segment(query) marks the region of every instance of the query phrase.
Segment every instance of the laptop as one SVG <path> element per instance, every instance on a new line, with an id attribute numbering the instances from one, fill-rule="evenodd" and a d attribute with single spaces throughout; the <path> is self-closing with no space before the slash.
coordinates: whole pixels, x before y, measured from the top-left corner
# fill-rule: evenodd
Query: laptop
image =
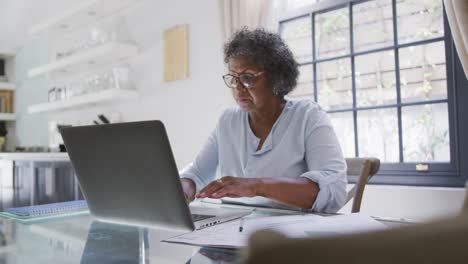
<path id="1" fill-rule="evenodd" d="M 217 209 L 202 207 L 189 207 L 185 199 L 177 168 L 164 125 L 161 121 L 142 121 L 134 122 L 74 127 L 65 127 L 61 129 L 61 134 L 83 194 L 87 202 L 91 214 L 98 219 L 103 221 L 120 224 L 190 231 L 207 227 L 242 217 L 252 212 L 248 210 Z"/>

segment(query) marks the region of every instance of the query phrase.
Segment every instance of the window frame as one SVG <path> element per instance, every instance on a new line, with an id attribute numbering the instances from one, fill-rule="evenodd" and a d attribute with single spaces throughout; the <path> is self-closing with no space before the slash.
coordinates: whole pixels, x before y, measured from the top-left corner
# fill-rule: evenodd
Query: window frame
<path id="1" fill-rule="evenodd" d="M 398 134 L 400 159 L 400 163 L 382 163 L 379 173 L 372 179 L 372 183 L 379 184 L 431 186 L 462 187 L 468 178 L 468 165 L 460 161 L 468 159 L 468 140 L 458 135 L 468 135 L 468 114 L 462 115 L 468 112 L 468 104 L 463 104 L 464 98 L 468 100 L 468 81 L 463 70 L 454 46 L 444 7 L 442 7 L 443 11 L 444 35 L 434 38 L 400 44 L 398 43 L 397 6 L 397 0 L 392 0 L 392 16 L 394 40 L 393 45 L 382 48 L 372 49 L 354 53 L 353 12 L 354 5 L 374 0 L 329 0 L 302 7 L 287 13 L 280 17 L 278 24 L 278 32 L 281 33 L 282 24 L 291 21 L 307 17 L 311 20 L 312 56 L 310 61 L 299 63 L 300 66 L 313 65 L 313 77 L 314 101 L 317 101 L 318 92 L 316 64 L 321 62 L 349 58 L 351 62 L 351 71 L 353 104 L 351 108 L 327 111 L 329 113 L 344 112 L 353 114 L 355 138 L 355 155 L 358 155 L 357 114 L 359 110 L 384 108 L 389 109 L 396 109 L 398 114 Z M 402 106 L 419 105 L 439 102 L 446 103 L 449 117 L 450 157 L 450 162 L 403 162 L 402 139 L 402 124 L 401 112 Z M 444 41 L 446 61 L 447 99 L 435 100 L 430 100 L 419 102 L 402 103 L 400 96 L 400 79 L 399 50 L 405 47 L 434 43 Z M 395 85 L 397 96 L 396 103 L 382 106 L 356 107 L 355 57 L 361 55 L 380 52 L 394 50 L 395 54 Z M 316 59 L 315 42 L 315 15 L 337 10 L 341 8 L 348 8 L 349 16 L 349 39 L 350 45 L 349 54 L 322 59 Z M 420 163 L 429 164 L 430 170 L 426 172 L 416 171 L 415 166 Z M 350 176 L 348 180 L 352 183 L 357 182 L 357 177 Z M 280 10 L 286 10 L 285 6 L 279 6 Z"/>

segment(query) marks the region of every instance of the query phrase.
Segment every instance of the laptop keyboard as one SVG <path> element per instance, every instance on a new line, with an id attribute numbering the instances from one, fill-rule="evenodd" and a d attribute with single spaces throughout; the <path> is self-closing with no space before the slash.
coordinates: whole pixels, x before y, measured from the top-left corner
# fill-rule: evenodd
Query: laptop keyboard
<path id="1" fill-rule="evenodd" d="M 195 222 L 210 218 L 215 217 L 215 215 L 207 215 L 195 214 L 191 214 L 192 221 Z"/>

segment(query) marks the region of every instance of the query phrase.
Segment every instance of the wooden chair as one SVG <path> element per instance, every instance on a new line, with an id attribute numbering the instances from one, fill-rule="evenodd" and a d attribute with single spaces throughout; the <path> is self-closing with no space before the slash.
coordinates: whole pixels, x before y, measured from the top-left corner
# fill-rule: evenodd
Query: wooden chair
<path id="1" fill-rule="evenodd" d="M 348 191 L 347 195 L 347 199 L 346 204 L 353 198 L 351 213 L 360 212 L 360 209 L 365 186 L 371 178 L 371 177 L 377 173 L 380 167 L 380 160 L 376 158 L 346 158 L 347 168 L 347 176 L 358 176 L 357 182 L 352 189 Z"/>
<path id="2" fill-rule="evenodd" d="M 461 213 L 464 214 L 468 215 L 468 181 L 466 181 L 465 188 L 465 196 L 464 203 L 462 208 Z"/>

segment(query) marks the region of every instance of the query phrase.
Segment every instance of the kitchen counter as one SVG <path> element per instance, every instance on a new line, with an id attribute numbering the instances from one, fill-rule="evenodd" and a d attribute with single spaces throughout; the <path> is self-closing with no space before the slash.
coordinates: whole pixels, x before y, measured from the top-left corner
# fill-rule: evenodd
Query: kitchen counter
<path id="1" fill-rule="evenodd" d="M 69 157 L 67 153 L 65 152 L 0 152 L 0 158 L 1 160 L 24 161 L 69 161 Z"/>
<path id="2" fill-rule="evenodd" d="M 76 200 L 80 198 L 80 193 L 78 184 L 75 178 L 75 174 L 67 153 L 55 152 L 0 152 L 0 162 L 1 188 L 6 188 L 7 192 L 3 191 L 0 198 L 0 209 L 4 208 L 20 206 L 26 206 L 46 203 Z"/>

